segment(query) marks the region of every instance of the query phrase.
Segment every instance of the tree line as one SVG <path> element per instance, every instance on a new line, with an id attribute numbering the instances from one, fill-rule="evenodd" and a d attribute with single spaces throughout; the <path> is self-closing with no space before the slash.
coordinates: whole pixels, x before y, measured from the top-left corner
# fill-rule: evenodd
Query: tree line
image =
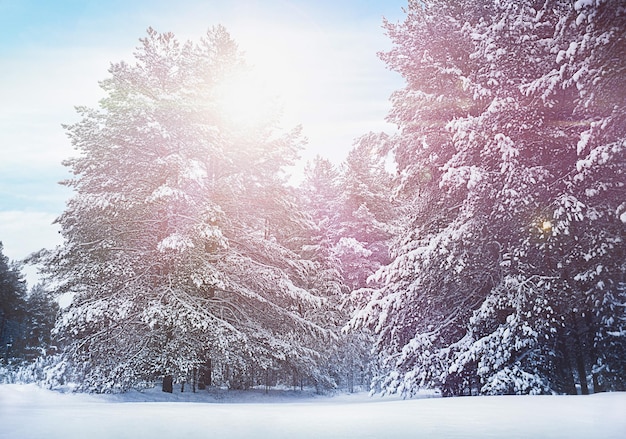
<path id="1" fill-rule="evenodd" d="M 284 169 L 293 164 L 304 142 L 300 129 L 283 130 L 275 113 L 242 128 L 219 109 L 220 85 L 247 66 L 236 45 L 223 26 L 214 27 L 198 42 L 180 43 L 173 34 L 148 30 L 131 63 L 113 63 L 101 86 L 106 93 L 98 108 L 78 108 L 80 122 L 64 126 L 78 155 L 65 162 L 75 176 L 66 182 L 75 194 L 58 220 L 64 239 L 63 246 L 34 255 L 57 294 L 71 297 L 70 305 L 59 311 L 54 332 L 59 351 L 44 367 L 87 391 L 121 391 L 155 379 L 235 387 L 280 384 L 324 388 L 370 386 L 376 391 L 411 396 L 422 387 L 439 388 L 444 395 L 559 393 L 626 390 L 626 284 L 625 235 L 626 63 L 619 54 L 625 52 L 626 6 L 617 0 L 587 1 L 409 1 L 404 21 L 384 24 L 394 47 L 379 57 L 405 79 L 405 87 L 393 93 L 388 120 L 399 127 L 395 134 L 367 133 L 358 139 L 341 167 L 319 157 L 307 165 L 305 180 L 297 189 L 289 185 Z"/>
<path id="2" fill-rule="evenodd" d="M 51 331 L 54 325 L 58 309 L 58 305 L 50 291 L 42 284 L 35 285 L 29 291 L 22 275 L 20 265 L 10 261 L 3 253 L 3 245 L 0 241 L 0 364 L 8 364 L 12 361 L 19 360 L 33 360 L 43 355 L 48 355 L 52 345 Z"/>

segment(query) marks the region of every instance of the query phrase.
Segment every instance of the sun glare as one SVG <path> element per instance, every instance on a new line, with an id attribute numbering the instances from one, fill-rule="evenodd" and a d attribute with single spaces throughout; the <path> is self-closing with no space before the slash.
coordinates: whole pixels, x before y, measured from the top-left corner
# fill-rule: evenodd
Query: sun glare
<path id="1" fill-rule="evenodd" d="M 278 110 L 276 99 L 276 93 L 271 90 L 263 79 L 255 70 L 238 72 L 223 80 L 218 88 L 217 95 L 218 108 L 221 115 L 227 122 L 232 124 L 237 129 L 249 129 L 258 127 L 271 120 Z"/>
<path id="2" fill-rule="evenodd" d="M 337 133 L 336 120 L 343 115 L 342 107 L 337 105 L 338 98 L 347 91 L 337 86 L 342 80 L 337 58 L 332 56 L 324 42 L 326 37 L 316 29 L 294 27 L 290 24 L 269 27 L 265 24 L 252 20 L 239 22 L 231 33 L 251 70 L 227 78 L 220 87 L 218 107 L 224 120 L 228 121 L 234 129 L 250 132 L 250 127 L 260 127 L 269 120 L 275 123 L 271 126 L 280 130 L 289 130 L 299 125 L 304 126 L 303 134 L 310 143 L 309 149 L 302 151 L 303 159 L 311 159 L 318 153 L 331 157 L 341 153 L 336 141 Z M 300 161 L 293 167 L 286 170 L 295 184 L 303 180 L 304 161 Z M 346 136 L 343 145 L 349 146 L 353 137 Z"/>
<path id="3" fill-rule="evenodd" d="M 314 73 L 302 63 L 302 42 L 298 40 L 302 35 L 284 30 L 270 30 L 253 22 L 247 22 L 233 36 L 238 43 L 246 63 L 250 66 L 249 70 L 239 72 L 224 80 L 219 90 L 219 107 L 224 117 L 237 126 L 248 127 L 257 126 L 275 117 L 282 128 L 290 128 L 301 123 L 303 110 L 312 105 L 306 93 L 313 87 L 305 85 Z"/>

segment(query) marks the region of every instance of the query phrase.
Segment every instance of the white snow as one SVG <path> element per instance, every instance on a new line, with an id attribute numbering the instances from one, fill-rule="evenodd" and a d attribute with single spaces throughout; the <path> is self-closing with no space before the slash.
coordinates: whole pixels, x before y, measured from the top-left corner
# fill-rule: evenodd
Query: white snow
<path id="1" fill-rule="evenodd" d="M 161 252 L 165 252 L 168 250 L 173 250 L 183 253 L 186 249 L 195 247 L 190 238 L 180 233 L 176 232 L 166 237 L 157 245 L 157 249 Z"/>
<path id="2" fill-rule="evenodd" d="M 325 397 L 297 391 L 273 391 L 266 396 L 261 389 L 249 392 L 209 392 L 165 394 L 157 390 L 116 395 L 65 394 L 41 389 L 33 385 L 0 385 L 0 438 L 56 439 L 89 438 L 182 438 L 186 437 L 247 438 L 428 438 L 592 438 L 605 439 L 626 437 L 626 393 L 612 393 L 587 396 L 523 396 L 405 399 L 372 397 L 362 394 Z"/>

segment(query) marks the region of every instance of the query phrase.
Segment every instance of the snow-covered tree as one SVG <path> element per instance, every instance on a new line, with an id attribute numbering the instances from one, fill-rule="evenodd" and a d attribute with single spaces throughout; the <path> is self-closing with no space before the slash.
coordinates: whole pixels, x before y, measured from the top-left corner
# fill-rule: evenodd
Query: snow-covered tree
<path id="1" fill-rule="evenodd" d="M 565 173 L 563 194 L 557 198 L 552 210 L 555 229 L 561 240 L 563 275 L 576 300 L 573 306 L 571 316 L 573 338 L 583 352 L 577 363 L 578 377 L 584 392 L 587 385 L 583 374 L 590 375 L 595 390 L 626 390 L 626 323 L 625 292 L 626 270 L 625 258 L 626 250 L 626 122 L 626 91 L 623 86 L 626 75 L 626 62 L 621 54 L 626 50 L 626 4 L 616 0 L 593 1 L 575 1 L 557 24 L 552 52 L 556 59 L 551 71 L 528 88 L 534 91 L 536 87 L 544 90 L 543 95 L 554 94 L 556 86 L 576 91 L 570 122 L 578 128 L 569 128 L 575 133 L 575 162 Z"/>
<path id="2" fill-rule="evenodd" d="M 46 352 L 51 344 L 51 333 L 58 309 L 58 305 L 42 285 L 35 285 L 29 292 L 21 270 L 21 265 L 15 262 L 11 262 L 2 252 L 3 247 L 0 241 L 0 363 L 12 362 L 18 365 L 35 359 Z"/>
<path id="3" fill-rule="evenodd" d="M 338 330 L 345 325 L 353 305 L 350 299 L 350 292 L 365 286 L 367 277 L 375 271 L 387 257 L 386 241 L 390 236 L 381 220 L 390 215 L 388 199 L 390 186 L 384 184 L 391 181 L 391 176 L 385 172 L 383 164 L 373 150 L 383 141 L 372 134 L 362 138 L 355 146 L 342 167 L 338 169 L 327 159 L 318 157 L 307 166 L 305 179 L 299 189 L 304 212 L 310 215 L 314 223 L 308 243 L 302 249 L 319 264 L 318 273 L 313 282 L 320 291 L 329 298 L 335 310 L 332 314 L 327 314 L 325 324 Z M 373 365 L 370 358 L 371 338 L 366 332 L 357 331 L 343 334 L 329 347 L 327 367 L 337 386 L 351 390 L 368 383 Z"/>
<path id="4" fill-rule="evenodd" d="M 334 251 L 336 244 L 341 238 L 341 224 L 340 199 L 342 191 L 340 170 L 328 159 L 317 156 L 305 166 L 305 178 L 298 189 L 301 211 L 310 218 L 309 232 L 302 235 L 301 253 L 316 264 L 315 270 L 309 281 L 310 288 L 327 299 L 330 306 L 324 313 L 315 313 L 315 320 L 325 327 L 330 328 L 338 334 L 348 317 L 347 313 L 340 308 L 347 291 L 340 261 Z M 321 365 L 327 375 L 332 381 L 326 381 L 325 386 L 345 387 L 346 383 L 345 377 L 347 340 L 342 335 L 323 345 L 324 357 Z"/>
<path id="5" fill-rule="evenodd" d="M 393 202 L 392 191 L 393 176 L 385 167 L 387 161 L 384 152 L 388 135 L 369 133 L 356 141 L 345 162 L 341 180 L 342 194 L 340 200 L 340 219 L 341 239 L 336 243 L 334 251 L 341 263 L 345 281 L 351 291 L 366 287 L 368 278 L 381 266 L 389 263 L 389 242 L 394 232 L 393 223 L 397 214 L 397 205 Z"/>
<path id="6" fill-rule="evenodd" d="M 308 241 L 302 246 L 303 250 L 311 259 L 315 260 L 323 265 L 323 270 L 329 270 L 327 277 L 334 282 L 340 276 L 332 249 L 340 238 L 340 197 L 342 191 L 340 177 L 340 171 L 328 159 L 318 156 L 305 166 L 305 178 L 298 189 L 300 196 L 300 209 L 311 218 L 312 222 L 309 232 Z"/>
<path id="7" fill-rule="evenodd" d="M 626 64 L 615 55 L 624 48 L 625 6 L 618 1 L 507 1 L 457 2 L 453 1 L 410 1 L 405 22 L 386 25 L 395 48 L 381 56 L 390 66 L 404 76 L 407 86 L 393 95 L 393 108 L 389 117 L 401 130 L 391 141 L 401 179 L 398 190 L 410 204 L 404 228 L 392 249 L 395 260 L 376 274 L 383 286 L 373 291 L 370 300 L 354 317 L 353 324 L 373 327 L 378 334 L 377 348 L 388 369 L 378 382 L 384 391 L 398 391 L 409 395 L 421 386 L 438 386 L 446 394 L 477 393 L 534 393 L 574 390 L 575 380 L 585 392 L 588 378 L 593 375 L 596 388 L 620 388 L 626 379 L 619 353 L 624 349 L 624 220 L 624 91 L 620 85 Z"/>
<path id="8" fill-rule="evenodd" d="M 160 376 L 182 377 L 213 359 L 241 371 L 251 368 L 266 370 L 290 363 L 311 367 L 317 355 L 314 342 L 331 334 L 305 317 L 310 310 L 324 307 L 326 301 L 305 289 L 313 265 L 287 248 L 284 223 L 294 229 L 301 219 L 286 187 L 282 169 L 293 162 L 302 143 L 299 131 L 279 132 L 273 113 L 260 108 L 258 117 L 242 121 L 227 110 L 234 79 L 246 69 L 239 50 L 223 27 L 215 27 L 197 43 L 179 43 L 172 33 L 159 33 L 150 29 L 135 54 L 135 64 L 121 62 L 110 65 L 109 78 L 100 83 L 106 95 L 97 109 L 78 107 L 81 120 L 65 127 L 78 155 L 65 163 L 76 176 L 65 183 L 76 191 L 59 220 L 65 243 L 47 257 L 47 271 L 60 292 L 72 295 L 72 301 L 59 318 L 56 330 L 64 345 L 62 360 L 71 379 L 79 379 L 83 390 L 104 391 L 126 389 L 139 381 Z M 257 103 L 251 95 L 249 105 Z"/>
<path id="9" fill-rule="evenodd" d="M 26 300 L 25 342 L 28 351 L 26 356 L 31 359 L 47 355 L 51 347 L 54 353 L 52 333 L 59 309 L 59 306 L 52 293 L 42 284 L 36 284 L 31 289 Z"/>
<path id="10" fill-rule="evenodd" d="M 26 304 L 26 296 L 27 290 L 25 281 L 18 265 L 9 261 L 8 257 L 3 254 L 3 245 L 0 241 L 0 349 L 1 361 L 7 361 L 21 351 L 25 345 L 25 341 L 23 335 L 23 322 L 27 311 Z"/>

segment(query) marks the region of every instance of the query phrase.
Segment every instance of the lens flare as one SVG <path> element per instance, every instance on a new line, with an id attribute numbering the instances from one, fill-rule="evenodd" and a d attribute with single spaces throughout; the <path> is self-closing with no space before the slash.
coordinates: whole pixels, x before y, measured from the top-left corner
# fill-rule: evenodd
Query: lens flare
<path id="1" fill-rule="evenodd" d="M 233 73 L 222 81 L 217 88 L 216 98 L 219 112 L 223 119 L 237 129 L 246 130 L 260 127 L 274 118 L 278 112 L 275 95 L 263 79 L 250 70 Z"/>

